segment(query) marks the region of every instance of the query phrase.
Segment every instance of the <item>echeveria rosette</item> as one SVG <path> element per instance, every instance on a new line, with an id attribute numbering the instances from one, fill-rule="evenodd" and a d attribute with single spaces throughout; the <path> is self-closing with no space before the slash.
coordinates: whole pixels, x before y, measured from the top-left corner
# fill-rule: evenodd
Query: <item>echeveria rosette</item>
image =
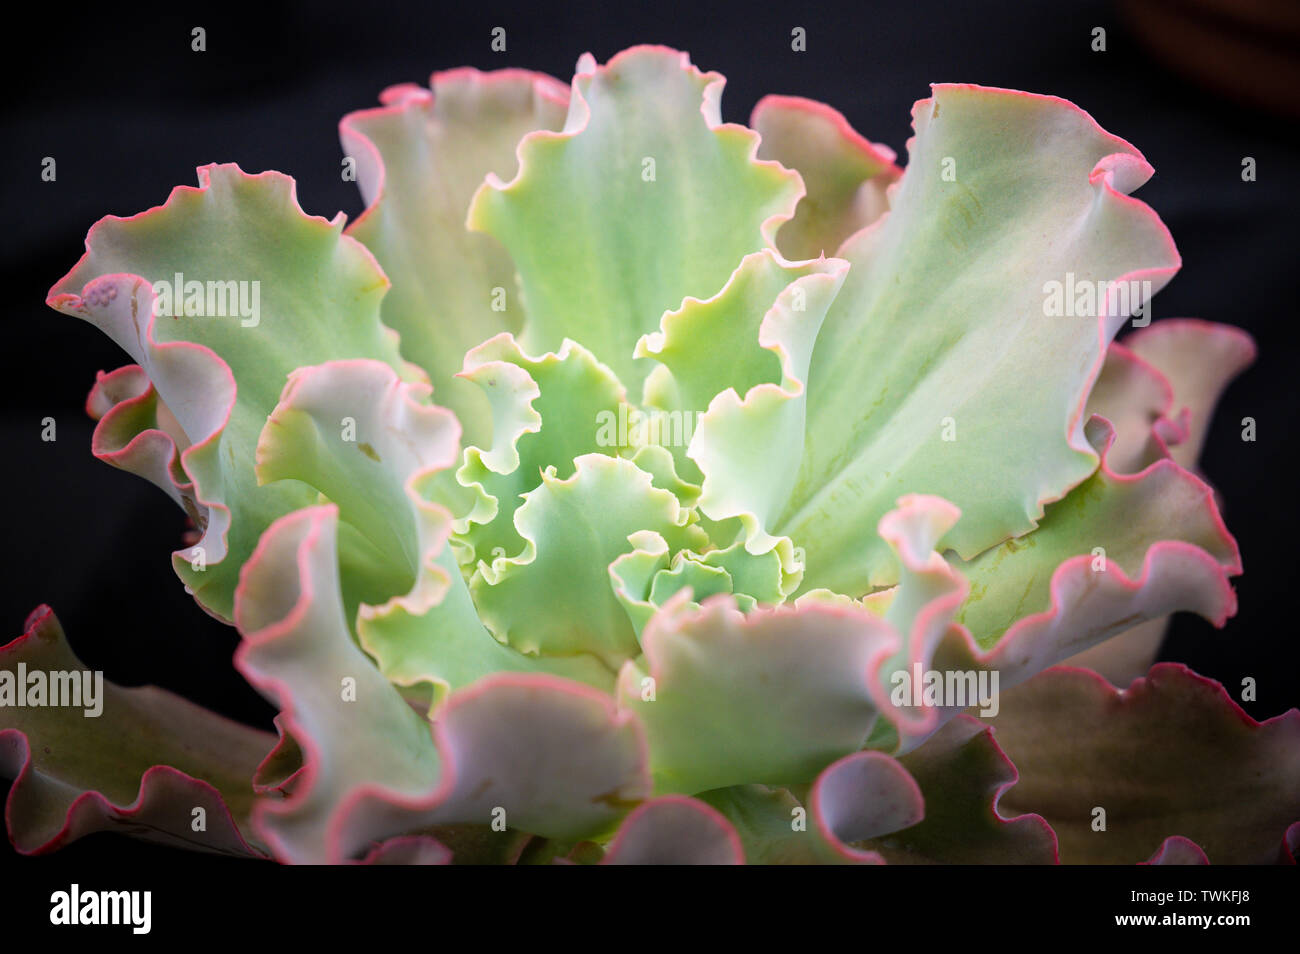
<path id="1" fill-rule="evenodd" d="M 370 208 L 350 228 L 303 214 L 287 177 L 211 165 L 160 208 L 92 228 L 85 258 L 50 292 L 52 306 L 100 325 L 136 362 L 98 378 L 88 400 L 97 457 L 151 479 L 192 515 L 197 531 L 173 562 L 200 604 L 243 634 L 235 665 L 279 710 L 276 736 L 232 725 L 157 690 L 109 690 L 103 722 L 78 735 L 66 712 L 32 708 L 0 725 L 0 761 L 16 779 L 5 816 L 18 849 L 43 852 L 99 827 L 289 862 L 813 863 L 1269 860 L 1296 845 L 1295 714 L 1258 726 L 1196 676 L 1162 666 L 1125 696 L 1053 664 L 1186 609 L 1221 625 L 1234 611 L 1239 555 L 1208 486 L 1192 472 L 1217 395 L 1253 354 L 1241 332 L 1202 322 L 1162 321 L 1116 345 L 1125 317 L 1103 302 L 1087 316 L 1046 317 L 1045 281 L 1165 283 L 1180 261 L 1158 217 L 1130 195 L 1153 171 L 1137 151 L 1061 99 L 969 86 L 939 86 L 916 106 L 906 172 L 829 107 L 793 97 L 767 97 L 747 127 L 721 122 L 721 77 L 662 47 L 636 47 L 602 65 L 584 55 L 571 87 L 523 70 L 435 73 L 429 89 L 399 85 L 339 127 Z M 1099 846 L 1088 843 L 1086 802 L 1134 798 L 1113 780 L 1155 732 L 1174 733 L 1192 758 L 1270 767 L 1269 781 L 1200 794 L 1168 759 L 1146 762 L 1143 783 L 1172 807 Z M 890 675 L 914 669 L 996 670 L 1009 693 L 997 730 L 951 708 L 895 702 Z M 179 272 L 193 281 L 258 280 L 264 289 L 260 322 L 153 312 L 153 286 Z M 77 667 L 50 612 L 40 610 L 0 662 Z M 217 816 L 203 834 L 187 825 L 194 804 Z M 1088 736 L 1061 730 L 1090 719 Z"/>

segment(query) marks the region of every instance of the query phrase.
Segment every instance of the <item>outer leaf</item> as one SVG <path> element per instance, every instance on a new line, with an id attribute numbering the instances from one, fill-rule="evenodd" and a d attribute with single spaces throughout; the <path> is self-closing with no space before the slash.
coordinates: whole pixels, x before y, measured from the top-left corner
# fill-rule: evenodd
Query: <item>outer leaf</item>
<path id="1" fill-rule="evenodd" d="M 1050 506 L 1037 532 L 1008 542 L 959 566 L 972 588 L 957 615 L 983 647 L 995 646 L 1012 626 L 1053 606 L 1053 586 L 1066 566 L 1083 581 L 1090 575 L 1095 583 L 1116 579 L 1115 572 L 1134 580 L 1157 555 L 1199 551 L 1207 567 L 1184 584 L 1186 608 L 1196 608 L 1219 623 L 1236 609 L 1225 577 L 1242 571 L 1237 545 L 1224 527 L 1209 487 L 1170 460 L 1160 460 L 1138 475 L 1126 476 L 1111 472 L 1107 450 L 1112 435 L 1108 427 L 1099 422 L 1089 427 L 1093 439 L 1106 457 L 1097 472 L 1062 501 Z M 1097 614 L 1088 630 L 1076 635 L 1092 643 L 1107 634 L 1106 622 L 1117 632 L 1151 616 L 1145 612 L 1134 619 Z"/>
<path id="2" fill-rule="evenodd" d="M 1136 863 L 1149 857 L 1169 835 L 1178 834 L 1197 843 L 1213 863 L 1271 863 L 1277 860 L 1289 827 L 1300 817 L 1300 713 L 1295 710 L 1258 724 L 1235 704 L 1221 686 L 1175 664 L 1159 664 L 1125 691 L 1116 690 L 1091 672 L 1063 667 L 1050 670 L 1005 696 L 996 724 L 999 741 L 1020 772 L 1020 781 L 1004 795 L 1003 804 L 1015 810 L 1037 811 L 1049 820 L 1059 837 L 1062 862 L 1072 863 Z M 1094 808 L 1105 808 L 1106 831 L 1093 831 Z"/>
<path id="3" fill-rule="evenodd" d="M 1151 858 L 1140 864 L 1149 865 L 1209 865 L 1208 859 L 1200 847 L 1190 840 L 1181 836 L 1171 836 L 1164 841 Z"/>
<path id="4" fill-rule="evenodd" d="M 451 695 L 433 727 L 444 769 L 438 788 L 418 799 L 372 789 L 345 805 L 335 824 L 347 844 L 426 827 L 443 841 L 442 826 L 489 826 L 483 836 L 504 847 L 515 842 L 514 832 L 522 831 L 572 841 L 606 831 L 649 792 L 644 736 L 634 716 L 616 711 L 611 699 L 597 690 L 547 675 L 495 674 Z"/>
<path id="5" fill-rule="evenodd" d="M 841 607 L 813 605 L 802 608 L 759 608 L 744 617 L 724 595 L 706 601 L 698 612 L 689 610 L 681 592 L 652 619 L 641 637 L 646 659 L 627 662 L 617 680 L 620 705 L 639 713 L 649 736 L 656 790 L 692 793 L 748 782 L 778 783 L 809 782 L 832 760 L 861 748 L 880 710 L 888 706 L 878 671 L 897 643 L 894 633 L 877 616 Z"/>
<path id="6" fill-rule="evenodd" d="M 1186 438 L 1185 426 L 1173 422 L 1173 391 L 1168 381 L 1154 366 L 1140 358 L 1122 343 L 1112 343 L 1108 349 L 1106 359 L 1088 401 L 1088 414 L 1104 417 L 1114 428 L 1115 439 L 1108 452 L 1108 464 L 1113 471 L 1124 474 L 1135 474 L 1160 459 L 1169 456 L 1168 445 Z"/>
<path id="7" fill-rule="evenodd" d="M 161 400 L 144 370 L 137 365 L 127 365 L 106 374 L 100 371 L 86 402 L 87 413 L 99 422 L 92 438 L 92 452 L 98 459 L 144 478 L 160 488 L 193 517 L 200 513 L 200 507 L 194 495 L 193 485 L 180 465 L 179 454 L 188 447 L 188 440 L 175 417 Z"/>
<path id="8" fill-rule="evenodd" d="M 626 820 L 601 862 L 608 865 L 684 864 L 726 865 L 744 863 L 745 857 L 739 838 L 726 819 L 704 802 L 680 796 L 663 796 L 641 804 Z"/>
<path id="9" fill-rule="evenodd" d="M 1125 196 L 1151 176 L 1152 169 L 1130 144 L 1103 132 L 1085 113 L 1058 99 L 969 86 L 935 86 L 933 97 L 916 104 L 908 170 L 894 195 L 890 213 L 846 242 L 839 253 L 853 266 L 819 336 L 809 376 L 807 445 L 798 482 L 772 531 L 800 540 L 809 555 L 804 587 L 829 587 L 854 596 L 895 579 L 887 550 L 868 532 L 902 491 L 935 494 L 956 503 L 966 516 L 943 542 L 965 557 L 1034 528 L 1045 503 L 1059 498 L 1096 468 L 1097 457 L 1083 436 L 1084 403 L 1108 345 L 1124 320 L 1113 293 L 1082 317 L 1046 317 L 1047 281 L 1114 282 L 1150 281 L 1150 292 L 1162 287 L 1180 263 L 1167 231 L 1148 207 Z M 1128 306 L 1135 307 L 1147 295 L 1139 285 Z"/>
<path id="10" fill-rule="evenodd" d="M 964 714 L 946 724 L 922 746 L 899 759 L 925 796 L 925 818 L 917 824 L 870 843 L 889 863 L 1022 864 L 1054 864 L 1057 860 L 1056 834 L 1042 817 L 1030 813 L 1007 818 L 999 809 L 999 800 L 1017 781 L 1017 771 L 995 741 L 992 728 Z"/>
<path id="11" fill-rule="evenodd" d="M 846 756 L 826 768 L 809 789 L 807 809 L 788 790 L 757 785 L 739 786 L 702 794 L 700 798 L 717 808 L 736 827 L 750 863 L 811 864 L 883 864 L 885 858 L 873 848 L 875 841 L 890 833 L 914 827 L 926 815 L 921 790 L 901 763 L 879 752 L 859 752 Z"/>
<path id="12" fill-rule="evenodd" d="M 454 410 L 470 443 L 485 443 L 491 436 L 487 406 L 479 390 L 456 378 L 467 350 L 500 331 L 518 331 L 523 320 L 511 259 L 493 238 L 467 231 L 465 221 L 471 197 L 488 173 L 512 177 L 518 166 L 514 148 L 524 135 L 538 129 L 560 129 L 567 110 L 568 88 L 546 75 L 511 69 L 482 73 L 471 68 L 433 74 L 429 90 L 407 84 L 384 90 L 381 107 L 348 114 L 339 125 L 342 147 L 357 163 L 358 183 L 369 208 L 347 231 L 372 251 L 395 286 L 383 302 L 382 319 L 401 334 L 404 354 L 428 371 L 439 403 Z"/>
<path id="13" fill-rule="evenodd" d="M 843 758 L 829 767 L 820 775 L 810 791 L 809 805 L 816 829 L 826 847 L 843 862 L 877 864 L 885 861 L 880 855 L 864 846 L 872 840 L 918 823 L 924 815 L 924 799 L 916 782 L 899 762 L 879 752 L 858 752 Z"/>
<path id="14" fill-rule="evenodd" d="M 1115 439 L 1106 456 L 1107 465 L 1117 473 L 1128 474 L 1137 473 L 1159 460 L 1169 456 L 1169 445 L 1185 440 L 1188 436 L 1185 423 L 1170 420 L 1173 395 L 1168 383 L 1158 371 L 1121 344 L 1111 343 L 1107 358 L 1089 401 L 1089 413 L 1102 416 L 1115 427 Z M 1168 625 L 1169 617 L 1161 617 L 1144 622 L 1068 658 L 1066 664 L 1094 670 L 1118 686 L 1126 685 L 1146 671 L 1154 659 Z"/>
<path id="15" fill-rule="evenodd" d="M 632 362 L 633 347 L 665 310 L 677 307 L 686 296 L 709 296 L 722 287 L 743 256 L 768 244 L 779 222 L 791 216 L 800 193 L 798 176 L 775 164 L 755 161 L 758 137 L 745 127 L 721 124 L 719 105 L 723 77 L 691 67 L 687 55 L 659 47 L 636 47 L 619 54 L 601 68 L 589 54 L 580 59 L 563 132 L 532 132 L 519 144 L 520 173 L 507 184 L 491 176 L 470 204 L 469 225 L 494 236 L 506 246 L 518 268 L 528 315 L 521 340 L 531 352 L 554 350 L 566 336 L 581 341 L 630 385 L 640 385 L 646 371 Z"/>
<path id="16" fill-rule="evenodd" d="M 361 863 L 369 865 L 443 865 L 450 864 L 452 859 L 452 851 L 436 839 L 428 836 L 404 836 L 387 840 L 370 852 Z"/>
<path id="17" fill-rule="evenodd" d="M 341 835 L 333 820 L 340 807 L 375 792 L 412 798 L 431 789 L 439 778 L 440 759 L 426 724 L 356 646 L 344 618 L 336 551 L 337 507 L 325 506 L 299 510 L 271 524 L 243 571 L 236 597 L 236 623 L 246 639 L 236 655 L 236 665 L 249 681 L 280 708 L 284 730 L 293 736 L 303 752 L 303 770 L 287 800 L 261 800 L 254 813 L 255 827 L 280 860 L 314 863 L 337 862 L 353 858 L 369 841 Z"/>
<path id="18" fill-rule="evenodd" d="M 85 707 L 59 705 L 17 706 L 8 698 L 0 709 L 0 772 L 15 780 L 5 805 L 5 822 L 14 848 L 25 854 L 44 854 L 98 830 L 115 831 L 175 846 L 234 855 L 262 856 L 261 849 L 248 841 L 253 771 L 274 744 L 274 736 L 230 721 L 156 687 L 125 689 L 103 682 L 99 717 L 85 717 Z M 0 649 L 0 674 L 15 681 L 8 688 L 26 692 L 31 674 L 90 673 L 70 649 L 53 611 L 43 605 L 30 615 L 24 634 Z M 203 808 L 206 829 L 194 831 L 195 808 Z"/>
<path id="19" fill-rule="evenodd" d="M 881 538 L 889 544 L 898 562 L 900 582 L 885 604 L 875 607 L 900 636 L 897 650 L 882 668 L 883 677 L 894 687 L 901 672 L 910 676 L 916 671 L 929 671 L 934 652 L 951 627 L 952 616 L 966 594 L 966 582 L 948 566 L 935 550 L 938 541 L 950 530 L 961 514 L 956 507 L 940 498 L 911 494 L 898 500 L 898 507 L 882 517 L 878 530 Z M 937 727 L 938 710 L 922 706 L 922 700 L 914 699 L 895 705 L 889 713 L 897 736 L 899 750 L 913 748 Z M 877 738 L 874 747 L 887 747 Z M 891 692 L 891 703 L 898 701 Z"/>
<path id="20" fill-rule="evenodd" d="M 1237 328 L 1198 321 L 1166 319 L 1125 339 L 1148 357 L 1119 344 L 1112 344 L 1104 368 L 1089 400 L 1089 411 L 1107 417 L 1116 427 L 1116 441 L 1106 457 L 1110 467 L 1120 473 L 1133 473 L 1162 457 L 1171 456 L 1183 466 L 1194 470 L 1219 395 L 1228 382 L 1254 359 L 1254 342 Z M 1155 619 L 1070 658 L 1067 663 L 1099 672 L 1120 688 L 1145 673 L 1154 660 L 1169 620 Z M 1160 361 L 1160 370 L 1148 358 Z"/>
<path id="21" fill-rule="evenodd" d="M 89 230 L 86 255 L 49 293 L 50 306 L 98 325 L 143 368 L 190 443 L 179 456 L 197 499 L 196 521 L 204 535 L 195 547 L 173 553 L 173 565 L 202 606 L 223 619 L 230 619 L 236 577 L 263 530 L 278 516 L 314 501 L 309 489 L 292 483 L 259 488 L 253 470 L 253 448 L 290 369 L 339 357 L 374 357 L 409 375 L 418 373 L 399 359 L 395 334 L 378 322 L 379 303 L 388 283 L 370 255 L 356 242 L 341 235 L 342 217 L 329 222 L 305 215 L 297 204 L 292 179 L 274 172 L 249 177 L 232 164 L 199 168 L 200 188 L 177 187 L 164 205 L 128 219 L 106 217 Z M 173 283 L 178 273 L 187 282 L 255 282 L 259 300 L 258 320 L 210 315 L 154 316 L 153 282 Z M 211 311 L 222 310 L 214 293 Z"/>
<path id="22" fill-rule="evenodd" d="M 1167 460 L 1132 478 L 1110 473 L 1104 458 L 1100 472 L 1052 509 L 1037 532 L 966 563 L 944 561 L 933 549 L 958 519 L 956 509 L 938 498 L 909 495 L 880 522 L 880 533 L 897 555 L 902 583 L 863 602 L 865 612 L 880 613 L 899 637 L 897 653 L 880 668 L 897 705 L 887 710 L 893 735 L 879 724 L 870 746 L 909 752 L 956 712 L 977 701 L 979 684 L 965 680 L 966 701 L 945 710 L 898 694 L 900 674 L 914 685 L 917 671 L 979 675 L 979 670 L 997 672 L 1002 690 L 1075 653 L 1143 621 L 1180 609 L 1194 610 L 1219 625 L 1235 611 L 1235 598 L 1226 577 L 1240 569 L 1235 544 L 1223 529 L 1209 492 L 1199 480 Z M 1092 437 L 1104 449 L 1111 433 L 1107 424 L 1097 420 Z M 1088 537 L 1110 541 L 1105 559 L 1087 549 Z M 1161 539 L 1170 524 L 1178 526 L 1185 539 Z M 797 602 L 800 609 L 824 603 L 824 598 Z"/>
<path id="23" fill-rule="evenodd" d="M 1187 437 L 1171 450 L 1171 456 L 1183 466 L 1192 469 L 1197 466 L 1214 408 L 1227 385 L 1253 362 L 1257 352 L 1254 342 L 1248 334 L 1232 326 L 1191 319 L 1166 319 L 1132 333 L 1124 342 L 1139 358 L 1150 363 L 1168 380 L 1173 390 L 1174 405 L 1189 420 Z"/>
<path id="24" fill-rule="evenodd" d="M 810 259 L 835 252 L 846 238 L 876 220 L 887 208 L 887 190 L 903 173 L 894 163 L 895 153 L 886 146 L 870 143 L 850 127 L 843 114 L 821 103 L 799 97 L 765 96 L 755 107 L 749 124 L 761 135 L 760 158 L 773 159 L 799 172 L 808 191 L 799 204 L 794 218 L 782 226 L 777 236 L 781 251 L 792 259 Z"/>

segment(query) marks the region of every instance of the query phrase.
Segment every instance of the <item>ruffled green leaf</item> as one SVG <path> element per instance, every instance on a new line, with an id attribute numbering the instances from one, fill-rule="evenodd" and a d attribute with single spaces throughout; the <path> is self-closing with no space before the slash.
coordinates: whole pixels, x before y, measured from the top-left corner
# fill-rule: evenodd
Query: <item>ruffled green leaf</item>
<path id="1" fill-rule="evenodd" d="M 897 645 L 895 633 L 879 617 L 838 607 L 760 608 L 744 616 L 722 596 L 693 611 L 681 593 L 648 624 L 642 636 L 644 659 L 627 662 L 618 676 L 619 704 L 638 714 L 647 729 L 656 791 L 692 793 L 749 782 L 778 784 L 810 781 L 832 760 L 862 747 L 880 710 L 888 707 L 878 670 Z"/>
<path id="2" fill-rule="evenodd" d="M 614 591 L 607 568 L 628 549 L 629 536 L 643 530 L 659 534 L 672 550 L 701 549 L 708 540 L 671 492 L 653 487 L 651 476 L 624 459 L 592 454 L 577 458 L 573 477 L 562 481 L 551 469 L 543 474 L 541 486 L 525 495 L 525 502 L 515 514 L 515 525 L 527 544 L 519 557 L 495 559 L 491 565 L 481 565 L 470 585 L 482 618 L 496 636 L 522 652 L 552 655 L 594 654 L 614 668 L 639 651 L 636 633 Z"/>
<path id="3" fill-rule="evenodd" d="M 305 215 L 297 204 L 292 179 L 275 172 L 250 177 L 231 164 L 199 168 L 200 188 L 177 187 L 164 205 L 128 219 L 105 217 L 87 235 L 87 254 L 50 292 L 49 305 L 99 326 L 141 366 L 189 441 L 179 458 L 192 483 L 202 537 L 196 545 L 173 553 L 173 566 L 202 606 L 229 621 L 237 575 L 263 530 L 278 516 L 315 502 L 315 493 L 293 481 L 260 487 L 254 473 L 255 443 L 291 369 L 336 358 L 377 358 L 409 378 L 420 373 L 400 360 L 395 334 L 380 323 L 378 310 L 388 282 L 364 247 L 342 234 L 342 216 L 330 222 Z M 172 300 L 156 298 L 153 283 L 163 283 Z"/>
<path id="4" fill-rule="evenodd" d="M 697 609 L 707 597 L 725 594 L 732 596 L 736 606 L 744 613 L 754 609 L 759 602 L 781 603 L 782 568 L 780 555 L 775 550 L 756 557 L 749 554 L 739 542 L 724 550 L 711 550 L 703 555 L 684 550 L 671 555 L 666 540 L 652 532 L 640 532 L 629 537 L 634 549 L 616 559 L 609 568 L 616 595 L 628 613 L 639 638 L 650 618 L 680 591 L 688 591 L 682 609 Z"/>
<path id="5" fill-rule="evenodd" d="M 430 90 L 407 84 L 385 90 L 381 107 L 348 114 L 339 126 L 343 148 L 356 163 L 357 180 L 369 208 L 347 230 L 373 253 L 394 286 L 381 306 L 383 321 L 401 334 L 403 354 L 428 372 L 439 403 L 455 411 L 470 444 L 490 439 L 489 410 L 479 390 L 457 378 L 466 351 L 497 333 L 518 331 L 524 321 L 512 261 L 494 238 L 465 228 L 470 199 L 489 173 L 509 177 L 517 171 L 516 146 L 523 136 L 538 129 L 560 129 L 567 111 L 567 87 L 548 76 L 512 69 L 489 72 L 462 69 L 433 74 Z"/>
<path id="6" fill-rule="evenodd" d="M 1110 439 L 1109 428 L 1093 425 L 1089 432 L 1105 457 L 1098 471 L 1063 500 L 1049 506 L 1036 532 L 1011 540 L 968 561 L 953 561 L 970 584 L 970 592 L 956 615 L 983 648 L 993 647 L 1016 622 L 1053 608 L 1052 585 L 1059 567 L 1072 558 L 1097 581 L 1114 576 L 1116 568 L 1130 580 L 1141 580 L 1152 549 L 1163 542 L 1165 551 L 1184 545 L 1207 556 L 1225 578 L 1242 570 L 1236 544 L 1224 528 L 1209 487 L 1168 459 L 1157 462 L 1137 476 L 1129 477 L 1111 472 L 1105 448 Z M 1090 625 L 1074 635 L 1081 649 L 1149 617 L 1110 619 L 1099 613 Z M 1220 587 L 1206 586 L 1207 595 Z"/>
<path id="7" fill-rule="evenodd" d="M 1124 474 L 1135 474 L 1168 454 L 1167 438 L 1183 438 L 1182 430 L 1171 422 L 1173 395 L 1172 388 L 1162 374 L 1122 344 L 1112 343 L 1108 349 L 1105 361 L 1088 400 L 1088 415 L 1099 415 L 1112 425 L 1115 436 L 1107 457 L 1111 470 Z"/>
<path id="8" fill-rule="evenodd" d="M 630 386 L 639 386 L 649 369 L 633 363 L 633 347 L 667 309 L 678 307 L 686 296 L 710 296 L 721 288 L 744 256 L 769 244 L 776 224 L 791 216 L 801 190 L 797 174 L 753 158 L 759 138 L 743 126 L 721 124 L 719 105 L 723 77 L 695 69 L 684 54 L 658 47 L 638 47 L 620 54 L 600 68 L 588 54 L 579 62 L 563 132 L 533 132 L 519 144 L 520 173 L 507 184 L 491 176 L 470 204 L 469 225 L 495 236 L 508 249 L 518 269 L 528 315 L 520 340 L 533 353 L 556 349 L 565 337 L 581 341 Z"/>
<path id="9" fill-rule="evenodd" d="M 99 372 L 86 402 L 87 412 L 98 421 L 92 439 L 91 451 L 98 459 L 148 480 L 167 494 L 192 517 L 201 514 L 202 508 L 195 497 L 193 485 L 180 464 L 180 454 L 189 447 L 189 441 L 175 416 L 160 398 L 144 370 L 137 365 L 126 365 L 109 373 Z"/>
<path id="10" fill-rule="evenodd" d="M 441 761 L 427 725 L 357 646 L 345 619 L 337 563 L 337 507 L 306 508 L 277 520 L 266 532 L 242 574 L 235 607 L 236 622 L 245 639 L 236 656 L 236 664 L 248 680 L 282 710 L 283 729 L 294 738 L 304 753 L 304 777 L 284 800 L 264 797 L 256 808 L 253 822 L 279 858 L 295 862 L 316 863 L 345 861 L 367 846 L 367 841 L 339 835 L 333 821 L 340 807 L 386 796 L 413 798 L 431 790 L 439 778 Z"/>
<path id="11" fill-rule="evenodd" d="M 838 259 L 791 265 L 769 250 L 746 257 L 721 292 L 707 301 L 688 300 L 679 310 L 664 315 L 660 331 L 642 338 L 636 354 L 656 358 L 668 373 L 652 376 L 646 398 L 677 413 L 699 418 L 687 453 L 704 477 L 699 506 L 710 519 L 722 521 L 738 517 L 746 532 L 746 546 L 755 554 L 780 546 L 785 552 L 790 589 L 798 584 L 800 569 L 787 542 L 766 534 L 762 528 L 771 526 L 792 490 L 803 451 L 807 371 L 825 314 L 845 279 L 847 265 Z"/>
<path id="12" fill-rule="evenodd" d="M 525 545 L 513 521 L 525 494 L 540 486 L 542 473 L 550 466 L 561 480 L 573 476 L 576 457 L 598 453 L 617 455 L 623 447 L 617 427 L 621 407 L 626 418 L 626 392 L 614 374 L 582 346 L 566 339 L 560 349 L 535 358 L 526 354 L 511 335 L 498 335 L 467 354 L 462 377 L 480 386 L 492 403 L 494 439 L 488 451 L 469 446 L 455 479 L 475 495 L 490 502 L 482 517 L 471 515 L 457 534 L 457 542 L 467 548 L 467 563 L 519 556 Z"/>
<path id="13" fill-rule="evenodd" d="M 1219 396 L 1230 381 L 1254 360 L 1255 344 L 1241 329 L 1202 321 L 1167 319 L 1127 337 L 1124 345 L 1111 344 L 1106 363 L 1089 399 L 1089 411 L 1104 416 L 1115 426 L 1116 439 L 1106 458 L 1113 471 L 1131 474 L 1166 456 L 1194 471 Z M 1158 617 L 1071 658 L 1067 663 L 1094 670 L 1121 688 L 1144 674 L 1153 662 L 1169 621 Z"/>
<path id="14" fill-rule="evenodd" d="M 967 86 L 936 86 L 932 98 L 916 104 L 909 164 L 887 214 L 839 249 L 852 268 L 824 323 L 809 374 L 807 437 L 798 480 L 779 517 L 764 528 L 797 539 L 807 550 L 806 588 L 828 587 L 854 596 L 895 579 L 887 549 L 868 531 L 903 492 L 933 494 L 954 502 L 965 515 L 941 544 L 968 558 L 1008 537 L 1021 536 L 1036 525 L 1045 503 L 1060 497 L 1094 471 L 1098 458 L 1083 436 L 1084 402 L 1110 340 L 1125 319 L 1118 290 L 1122 286 L 1132 310 L 1166 282 L 1180 262 L 1166 231 L 1149 207 L 1127 197 L 1153 170 L 1129 144 L 1105 133 L 1084 112 L 1053 98 Z M 1049 282 L 1118 283 L 1075 317 L 1050 315 Z"/>
<path id="15" fill-rule="evenodd" d="M 401 686 L 431 685 L 435 705 L 450 691 L 495 671 L 549 671 L 609 689 L 613 673 L 589 655 L 547 660 L 524 655 L 496 641 L 480 621 L 464 577 L 447 542 L 451 529 L 450 514 L 435 502 L 440 478 L 457 458 L 457 424 L 447 410 L 427 405 L 428 386 L 403 382 L 380 362 L 346 361 L 295 370 L 258 444 L 258 476 L 265 481 L 293 478 L 314 487 L 339 506 L 340 520 L 371 547 L 366 602 L 360 605 L 356 627 L 362 646 L 375 657 L 384 676 Z M 346 561 L 341 569 L 347 618 L 356 619 L 356 599 L 350 599 L 352 568 Z M 375 588 L 379 568 L 387 571 L 380 588 Z M 345 430 L 336 425 L 345 418 L 353 423 Z"/>

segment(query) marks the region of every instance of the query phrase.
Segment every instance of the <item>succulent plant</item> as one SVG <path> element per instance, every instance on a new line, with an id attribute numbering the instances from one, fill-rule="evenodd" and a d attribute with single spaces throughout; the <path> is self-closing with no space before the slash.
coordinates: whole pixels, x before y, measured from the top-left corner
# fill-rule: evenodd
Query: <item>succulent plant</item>
<path id="1" fill-rule="evenodd" d="M 5 817 L 17 850 L 40 854 L 100 828 L 279 862 L 494 862 L 1267 861 L 1291 859 L 1300 838 L 1300 713 L 1254 723 L 1217 683 L 1164 663 L 1122 692 L 1083 668 L 1048 668 L 1094 647 L 1148 645 L 1168 613 L 1188 609 L 1220 625 L 1234 613 L 1240 554 L 1195 463 L 1218 394 L 1254 355 L 1244 332 L 1196 320 L 1150 320 L 1149 301 L 1181 264 L 1167 229 L 1133 193 L 1153 172 L 1140 153 L 1063 99 L 967 85 L 939 85 L 915 106 L 906 172 L 826 105 L 787 96 L 761 100 L 748 127 L 720 121 L 721 77 L 662 47 L 633 47 L 601 65 L 584 55 L 571 86 L 522 70 L 456 70 L 384 91 L 381 106 L 345 117 L 340 139 L 369 207 L 352 225 L 303 213 L 290 177 L 212 164 L 156 209 L 95 224 L 84 257 L 49 293 L 51 307 L 99 326 L 134 362 L 97 378 L 89 398 L 95 456 L 158 484 L 195 524 L 172 564 L 198 605 L 242 634 L 234 665 L 279 711 L 276 734 L 234 723 L 160 689 L 103 687 L 101 718 L 31 699 L 28 674 L 81 672 L 50 609 L 41 607 L 0 655 L 9 686 L 31 704 L 0 708 L 0 767 L 15 777 Z"/>

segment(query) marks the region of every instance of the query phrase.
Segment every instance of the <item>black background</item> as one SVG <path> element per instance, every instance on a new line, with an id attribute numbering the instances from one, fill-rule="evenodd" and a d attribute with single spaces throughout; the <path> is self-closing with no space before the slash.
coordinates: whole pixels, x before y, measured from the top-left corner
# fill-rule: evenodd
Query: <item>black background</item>
<path id="1" fill-rule="evenodd" d="M 269 726 L 271 711 L 229 665 L 238 635 L 198 610 L 171 572 L 169 558 L 184 528 L 183 514 L 154 486 L 92 459 L 83 401 L 96 373 L 130 362 L 96 329 L 44 307 L 47 289 L 77 261 L 87 227 L 104 214 L 130 215 L 162 202 L 175 184 L 194 185 L 197 164 L 235 160 L 248 172 L 276 169 L 295 176 L 303 209 L 324 216 L 362 211 L 356 185 L 341 181 L 336 123 L 349 110 L 372 106 L 382 87 L 459 65 L 533 67 L 567 80 L 579 54 L 590 49 L 601 62 L 625 46 L 652 41 L 688 50 L 698 65 L 725 73 L 724 119 L 743 122 L 765 92 L 805 95 L 833 104 L 868 138 L 895 147 L 904 163 L 910 106 L 935 82 L 972 82 L 1064 96 L 1142 150 L 1158 174 L 1138 193 L 1168 224 L 1184 258 L 1183 270 L 1155 300 L 1154 317 L 1195 316 L 1242 326 L 1260 342 L 1260 361 L 1226 393 L 1207 443 L 1203 469 L 1224 494 L 1226 521 L 1240 542 L 1247 572 L 1236 581 L 1241 611 L 1221 632 L 1189 614 L 1177 617 L 1161 654 L 1236 688 L 1246 675 L 1258 679 L 1259 698 L 1246 709 L 1260 719 L 1300 703 L 1300 650 L 1284 609 L 1296 600 L 1294 479 L 1288 452 L 1297 375 L 1295 229 L 1300 219 L 1300 159 L 1295 124 L 1191 85 L 1152 59 L 1108 2 L 964 3 L 924 0 L 895 4 L 641 4 L 473 3 L 446 5 L 321 2 L 300 6 L 271 1 L 247 10 L 205 4 L 160 13 L 124 6 L 91 12 L 51 5 L 29 9 L 35 20 L 6 42 L 0 267 L 3 271 L 3 552 L 0 641 L 19 635 L 25 615 L 42 601 L 54 606 L 83 662 L 121 684 L 157 683 L 235 718 Z M 116 858 L 168 856 L 163 850 L 92 837 L 61 854 L 82 859 L 111 850 Z M 1240 441 L 1240 420 L 1248 415 L 1259 422 L 1256 443 Z M 508 52 L 493 53 L 489 45 L 493 26 L 507 29 Z M 191 52 L 190 29 L 207 29 L 207 52 Z M 792 27 L 807 29 L 807 53 L 790 50 Z M 58 441 L 41 441 L 41 418 L 57 419 Z M 44 156 L 58 160 L 56 183 L 39 178 Z M 1241 181 L 1244 156 L 1258 160 L 1258 181 Z M 1107 51 L 1090 49 L 1096 26 L 1107 29 Z"/>

